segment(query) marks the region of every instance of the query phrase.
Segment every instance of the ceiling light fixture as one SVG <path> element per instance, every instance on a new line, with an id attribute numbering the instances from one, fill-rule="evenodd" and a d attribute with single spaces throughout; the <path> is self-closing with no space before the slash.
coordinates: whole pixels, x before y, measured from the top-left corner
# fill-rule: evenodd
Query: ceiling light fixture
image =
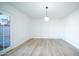
<path id="1" fill-rule="evenodd" d="M 45 21 L 49 21 L 48 12 L 48 6 L 46 6 L 45 9 L 46 9 L 46 13 L 45 18 L 44 16 Z"/>

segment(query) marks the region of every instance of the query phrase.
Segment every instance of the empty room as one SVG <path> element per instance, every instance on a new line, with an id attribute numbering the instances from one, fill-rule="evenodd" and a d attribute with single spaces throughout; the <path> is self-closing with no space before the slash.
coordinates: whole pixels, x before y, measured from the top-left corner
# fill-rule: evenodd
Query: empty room
<path id="1" fill-rule="evenodd" d="M 79 2 L 0 2 L 0 56 L 79 56 Z"/>

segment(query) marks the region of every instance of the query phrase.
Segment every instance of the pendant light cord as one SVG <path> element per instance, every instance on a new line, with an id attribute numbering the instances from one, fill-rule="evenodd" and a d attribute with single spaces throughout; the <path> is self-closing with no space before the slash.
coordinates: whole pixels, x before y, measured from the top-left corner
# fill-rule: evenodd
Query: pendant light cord
<path id="1" fill-rule="evenodd" d="M 48 9 L 47 11 L 48 7 L 48 6 L 45 7 L 46 11 L 46 17 L 48 17 Z"/>

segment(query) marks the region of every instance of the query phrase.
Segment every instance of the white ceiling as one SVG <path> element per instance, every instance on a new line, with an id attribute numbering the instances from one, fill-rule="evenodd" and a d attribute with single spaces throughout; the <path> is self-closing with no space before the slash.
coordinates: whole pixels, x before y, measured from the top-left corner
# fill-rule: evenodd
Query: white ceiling
<path id="1" fill-rule="evenodd" d="M 49 8 L 48 9 L 48 16 L 51 18 L 57 18 L 58 19 L 63 18 L 69 15 L 73 12 L 79 8 L 79 3 L 77 2 L 47 2 L 49 3 L 41 2 L 11 2 L 13 3 L 8 3 L 15 7 L 19 10 L 26 14 L 27 15 L 31 18 L 44 18 L 45 14 L 45 7 L 47 4 Z"/>

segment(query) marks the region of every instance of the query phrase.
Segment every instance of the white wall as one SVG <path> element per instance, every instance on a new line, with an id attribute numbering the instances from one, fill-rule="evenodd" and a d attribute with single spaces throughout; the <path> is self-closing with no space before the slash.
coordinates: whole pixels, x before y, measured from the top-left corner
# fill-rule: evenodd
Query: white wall
<path id="1" fill-rule="evenodd" d="M 10 30 L 11 34 L 11 46 L 8 48 L 0 52 L 3 52 L 1 53 L 8 51 L 8 49 L 14 48 L 15 47 L 21 44 L 29 39 L 29 18 L 18 10 L 17 10 L 12 6 L 8 5 L 10 4 L 4 3 L 0 3 L 0 11 L 1 9 L 4 13 L 5 14 L 9 15 L 10 16 L 11 24 L 11 32 Z"/>
<path id="2" fill-rule="evenodd" d="M 31 38 L 52 38 L 59 39 L 63 39 L 63 33 L 64 35 L 63 30 L 64 26 L 63 25 L 63 19 L 51 19 L 47 22 L 46 23 L 44 19 L 31 19 Z"/>
<path id="3" fill-rule="evenodd" d="M 79 48 L 79 9 L 77 10 L 71 14 L 65 19 L 64 18 L 65 22 L 64 21 L 65 25 L 64 24 L 65 28 L 65 32 L 64 30 L 65 34 L 64 37 L 65 35 L 64 40 L 65 40 L 76 47 Z"/>

